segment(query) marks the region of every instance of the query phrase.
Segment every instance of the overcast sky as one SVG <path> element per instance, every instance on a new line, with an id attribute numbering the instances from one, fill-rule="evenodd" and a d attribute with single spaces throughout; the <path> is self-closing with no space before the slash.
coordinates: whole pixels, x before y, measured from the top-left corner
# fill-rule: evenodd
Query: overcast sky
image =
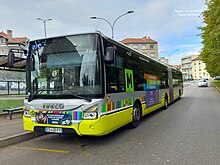
<path id="1" fill-rule="evenodd" d="M 207 7 L 204 4 L 204 0 L 21 0 L 17 1 L 13 0 L 0 0 L 0 31 L 7 32 L 7 28 L 13 30 L 13 37 L 20 37 L 25 36 L 31 39 L 35 39 L 44 37 L 43 22 L 36 19 L 39 18 L 46 19 L 51 18 L 52 20 L 47 22 L 47 37 L 86 32 L 93 32 L 96 30 L 102 31 L 106 35 L 111 37 L 111 29 L 107 22 L 100 20 L 91 20 L 90 17 L 93 16 L 101 17 L 107 19 L 111 24 L 120 15 L 130 10 L 135 12 L 122 17 L 115 23 L 114 32 L 115 40 L 119 41 L 128 38 L 141 38 L 145 36 L 149 36 L 158 42 L 159 46 L 159 56 L 166 56 L 175 50 L 179 50 L 171 55 L 171 64 L 180 64 L 180 58 L 192 54 L 199 54 L 199 52 L 202 47 L 200 33 L 202 32 L 197 29 L 199 26 L 203 26 L 203 21 L 200 15 L 202 11 Z M 162 51 L 168 52 L 164 54 Z"/>

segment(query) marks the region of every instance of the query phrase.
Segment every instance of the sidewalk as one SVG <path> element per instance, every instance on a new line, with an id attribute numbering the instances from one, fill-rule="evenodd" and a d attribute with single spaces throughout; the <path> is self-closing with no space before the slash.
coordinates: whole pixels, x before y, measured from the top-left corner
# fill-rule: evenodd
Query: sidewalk
<path id="1" fill-rule="evenodd" d="M 4 117 L 0 117 L 0 148 L 9 145 L 17 143 L 34 138 L 42 135 L 43 134 L 28 132 L 30 131 L 24 131 L 23 128 L 23 123 L 22 118 L 20 114 L 17 115 L 14 115 L 12 120 L 9 119 L 9 116 L 7 116 L 6 120 Z"/>

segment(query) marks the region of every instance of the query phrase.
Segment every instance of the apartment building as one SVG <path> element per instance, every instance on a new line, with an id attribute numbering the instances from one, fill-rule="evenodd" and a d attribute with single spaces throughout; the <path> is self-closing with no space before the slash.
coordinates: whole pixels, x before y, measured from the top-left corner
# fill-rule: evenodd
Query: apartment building
<path id="1" fill-rule="evenodd" d="M 160 62 L 164 64 L 168 64 L 168 59 L 165 57 L 159 57 L 158 61 L 159 59 L 159 63 Z"/>
<path id="2" fill-rule="evenodd" d="M 193 79 L 192 66 L 192 59 L 193 59 L 197 56 L 195 55 L 191 55 L 189 56 L 188 56 L 181 58 L 181 67 L 184 81 L 185 80 Z"/>
<path id="3" fill-rule="evenodd" d="M 205 70 L 206 66 L 205 63 L 202 62 L 201 57 L 202 56 L 198 56 L 192 59 L 192 72 L 193 78 L 197 80 L 199 79 L 206 78 L 204 79 L 209 79 L 211 78 L 209 74 L 206 70 L 206 68 Z"/>
<path id="4" fill-rule="evenodd" d="M 134 49 L 135 49 L 144 54 L 156 60 L 158 60 L 158 42 L 154 40 L 149 37 L 146 37 L 146 36 L 142 38 L 127 38 L 121 41 L 123 43 L 129 46 Z"/>

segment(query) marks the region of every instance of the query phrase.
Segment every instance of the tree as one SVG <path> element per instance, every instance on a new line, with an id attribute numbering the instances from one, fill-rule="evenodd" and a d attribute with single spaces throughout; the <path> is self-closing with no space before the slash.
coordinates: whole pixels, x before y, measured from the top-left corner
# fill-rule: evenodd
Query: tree
<path id="1" fill-rule="evenodd" d="M 203 45 L 204 45 L 201 53 L 202 59 L 206 64 L 206 69 L 210 74 L 213 77 L 219 75 L 220 75 L 220 0 L 206 0 L 205 4 L 207 5 L 207 10 L 205 10 L 202 14 L 204 20 L 205 26 L 199 28 L 202 30 L 202 34 L 201 34 L 203 41 L 202 40 Z"/>

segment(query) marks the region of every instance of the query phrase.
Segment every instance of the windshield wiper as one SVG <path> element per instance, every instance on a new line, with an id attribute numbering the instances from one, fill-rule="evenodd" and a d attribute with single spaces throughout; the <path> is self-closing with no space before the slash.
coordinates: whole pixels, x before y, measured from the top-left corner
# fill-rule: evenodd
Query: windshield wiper
<path id="1" fill-rule="evenodd" d="M 53 90 L 45 89 L 39 89 L 36 93 L 29 98 L 28 97 L 28 102 L 32 101 L 34 99 L 40 94 L 45 91 L 51 91 Z"/>
<path id="2" fill-rule="evenodd" d="M 71 96 L 73 96 L 77 98 L 87 100 L 85 101 L 91 102 L 93 100 L 89 98 L 88 98 L 78 95 L 72 94 L 71 92 Z"/>

